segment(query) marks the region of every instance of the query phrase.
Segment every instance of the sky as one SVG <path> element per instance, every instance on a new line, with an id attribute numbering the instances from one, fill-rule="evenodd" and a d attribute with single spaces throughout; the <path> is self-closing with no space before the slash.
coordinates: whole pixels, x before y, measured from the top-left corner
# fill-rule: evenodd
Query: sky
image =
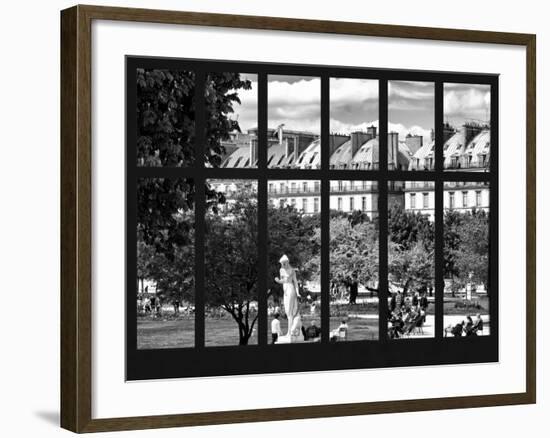
<path id="1" fill-rule="evenodd" d="M 490 85 L 458 84 L 445 83 L 444 88 L 444 119 L 456 127 L 460 126 L 466 121 L 474 121 L 488 123 L 490 120 Z"/>
<path id="2" fill-rule="evenodd" d="M 283 123 L 286 129 L 302 130 L 320 134 L 320 78 L 316 77 L 268 75 L 268 126 L 272 129 Z M 331 132 L 346 134 L 358 130 L 363 130 L 372 125 L 378 127 L 378 80 L 330 78 L 330 120 Z M 398 132 L 401 140 L 409 133 L 423 136 L 425 142 L 429 142 L 434 124 L 434 83 L 424 82 L 390 81 L 388 85 L 388 131 Z M 444 119 L 457 127 L 469 120 L 487 121 L 489 115 L 490 101 L 490 91 L 488 85 L 456 84 L 444 84 Z M 251 80 L 252 90 L 238 90 L 242 105 L 234 105 L 235 112 L 230 116 L 237 119 L 243 132 L 257 126 L 257 75 L 249 74 L 241 74 L 241 78 Z"/>
<path id="3" fill-rule="evenodd" d="M 283 123 L 286 129 L 308 131 L 316 134 L 320 134 L 321 88 L 320 77 L 294 76 L 268 75 L 268 127 L 275 128 Z"/>

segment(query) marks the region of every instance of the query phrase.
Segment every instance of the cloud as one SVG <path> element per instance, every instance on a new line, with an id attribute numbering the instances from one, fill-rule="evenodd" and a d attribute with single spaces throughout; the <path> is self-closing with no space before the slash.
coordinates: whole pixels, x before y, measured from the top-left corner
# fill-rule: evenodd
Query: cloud
<path id="1" fill-rule="evenodd" d="M 414 110 L 412 111 L 425 110 L 434 111 L 435 97 L 435 86 L 433 82 L 420 82 L 398 81 L 389 81 L 388 86 L 388 106 L 390 110 Z"/>
<path id="2" fill-rule="evenodd" d="M 280 124 L 285 124 L 286 129 L 301 130 L 310 131 L 316 133 L 320 133 L 320 112 L 321 108 L 320 95 L 320 79 L 300 77 L 291 82 L 284 80 L 278 80 L 282 77 L 270 76 L 270 80 L 268 83 L 268 123 L 270 127 L 274 127 Z"/>
<path id="3" fill-rule="evenodd" d="M 234 112 L 228 116 L 233 120 L 237 120 L 242 131 L 245 132 L 249 129 L 257 127 L 258 123 L 257 119 L 258 115 L 258 86 L 257 81 L 252 81 L 252 79 L 256 79 L 256 75 L 249 75 L 252 77 L 246 78 L 251 80 L 251 85 L 251 89 L 247 90 L 241 89 L 237 91 L 238 96 L 241 101 L 240 105 L 235 103 L 233 106 Z M 240 78 L 244 78 L 242 74 Z"/>
<path id="4" fill-rule="evenodd" d="M 468 120 L 472 119 L 477 121 L 488 122 L 490 117 L 490 85 L 460 84 L 445 84 L 444 93 L 444 109 L 445 119 L 450 122 L 458 125 L 463 123 Z"/>
<path id="5" fill-rule="evenodd" d="M 407 134 L 423 136 L 423 143 L 431 142 L 431 129 L 426 129 L 418 125 L 406 126 L 400 123 L 396 123 L 388 122 L 388 132 L 397 132 L 400 141 L 404 141 L 407 135 Z M 379 133 L 379 120 L 374 120 L 357 124 L 347 124 L 331 118 L 331 132 L 336 133 L 349 135 L 351 132 L 358 131 L 366 132 L 367 128 L 374 125 Z"/>

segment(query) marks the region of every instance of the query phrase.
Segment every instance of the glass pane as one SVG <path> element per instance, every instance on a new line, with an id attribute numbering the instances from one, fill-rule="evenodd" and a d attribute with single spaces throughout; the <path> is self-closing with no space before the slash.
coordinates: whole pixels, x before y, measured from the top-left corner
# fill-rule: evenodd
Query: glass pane
<path id="1" fill-rule="evenodd" d="M 489 306 L 490 292 L 489 269 L 489 202 L 490 188 L 487 182 L 445 182 L 444 187 L 444 250 L 445 272 L 444 307 L 444 336 L 477 336 L 490 334 L 490 321 Z"/>
<path id="2" fill-rule="evenodd" d="M 388 169 L 407 170 L 433 170 L 435 163 L 434 151 L 435 101 L 435 87 L 433 82 L 388 81 Z"/>
<path id="3" fill-rule="evenodd" d="M 206 134 L 205 163 L 206 167 L 241 168 L 252 168 L 257 167 L 257 146 L 258 82 L 257 75 L 225 72 L 226 73 L 211 73 L 207 75 L 205 89 L 206 111 Z"/>
<path id="4" fill-rule="evenodd" d="M 177 166 L 186 167 L 193 166 L 195 159 L 195 109 L 194 105 L 195 85 L 195 73 L 191 71 L 148 69 L 136 69 L 137 89 L 137 166 Z"/>
<path id="5" fill-rule="evenodd" d="M 321 297 L 320 292 L 320 251 L 321 247 L 320 228 L 320 182 L 313 180 L 269 180 L 268 185 L 268 303 L 269 343 L 315 342 L 320 340 L 321 317 L 320 312 Z"/>
<path id="6" fill-rule="evenodd" d="M 458 84 L 445 83 L 444 88 L 444 117 L 445 121 L 444 132 L 444 168 L 448 170 L 475 171 L 484 171 L 489 169 L 490 165 L 490 85 Z"/>
<path id="7" fill-rule="evenodd" d="M 320 77 L 268 75 L 268 151 L 267 155 L 268 167 L 273 168 L 286 168 L 319 169 L 321 164 L 320 153 Z"/>
<path id="8" fill-rule="evenodd" d="M 378 185 L 376 181 L 330 181 L 330 342 L 353 340 L 378 340 L 379 319 L 378 302 L 378 261 L 379 251 L 378 204 Z"/>
<path id="9" fill-rule="evenodd" d="M 330 78 L 330 141 L 329 148 L 331 169 L 354 169 L 377 170 L 379 166 L 379 151 L 377 130 L 378 126 L 379 105 L 378 96 L 378 80 Z"/>
<path id="10" fill-rule="evenodd" d="M 388 188 L 388 266 L 389 302 L 388 335 L 393 339 L 420 337 L 434 337 L 435 320 L 434 315 L 434 284 L 435 276 L 434 253 L 435 240 L 434 217 L 434 183 L 414 181 L 390 181 Z"/>
<path id="11" fill-rule="evenodd" d="M 257 299 L 258 277 L 258 247 L 257 182 L 252 180 L 213 180 L 207 180 L 206 193 L 208 203 L 205 220 L 205 345 L 209 346 L 257 344 L 257 329 L 258 303 Z"/>
<path id="12" fill-rule="evenodd" d="M 191 179 L 156 179 L 148 178 L 138 180 L 137 193 L 137 295 L 137 341 L 138 349 L 151 349 L 192 347 L 194 343 L 194 205 L 195 188 Z"/>

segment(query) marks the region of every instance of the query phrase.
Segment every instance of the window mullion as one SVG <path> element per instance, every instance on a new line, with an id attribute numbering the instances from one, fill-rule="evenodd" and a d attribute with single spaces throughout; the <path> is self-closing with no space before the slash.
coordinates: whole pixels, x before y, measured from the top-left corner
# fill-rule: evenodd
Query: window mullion
<path id="1" fill-rule="evenodd" d="M 199 170 L 204 169 L 204 152 L 206 136 L 205 91 L 205 83 L 206 79 L 204 71 L 196 71 L 195 80 L 195 167 L 198 171 L 194 181 L 195 185 L 195 296 L 195 348 L 204 348 L 205 340 L 205 263 L 204 256 L 205 252 L 204 245 L 205 241 L 204 230 L 206 208 L 205 189 L 205 182 L 204 174 Z"/>
<path id="2" fill-rule="evenodd" d="M 388 130 L 388 81 L 382 78 L 379 82 L 379 161 L 380 177 L 378 182 L 379 198 L 378 210 L 379 214 L 379 283 L 378 287 L 379 309 L 379 339 L 382 343 L 387 341 L 388 298 L 388 158 L 387 154 Z"/>
<path id="3" fill-rule="evenodd" d="M 258 167 L 259 171 L 258 190 L 258 272 L 259 276 L 258 283 L 258 318 L 257 323 L 258 345 L 266 345 L 268 333 L 267 304 L 268 247 L 267 240 L 268 227 L 267 210 L 268 197 L 267 188 L 267 176 L 266 172 L 267 164 L 267 75 L 264 73 L 258 73 L 258 130 L 257 147 Z"/>

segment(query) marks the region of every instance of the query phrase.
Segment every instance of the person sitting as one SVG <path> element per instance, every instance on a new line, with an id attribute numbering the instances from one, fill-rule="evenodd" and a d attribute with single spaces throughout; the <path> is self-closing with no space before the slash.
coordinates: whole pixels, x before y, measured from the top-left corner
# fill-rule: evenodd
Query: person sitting
<path id="1" fill-rule="evenodd" d="M 390 319 L 391 326 L 389 332 L 389 334 L 391 339 L 395 339 L 400 338 L 403 333 L 404 323 L 401 312 L 393 312 Z"/>
<path id="2" fill-rule="evenodd" d="M 319 337 L 321 333 L 321 329 L 320 328 L 316 326 L 315 321 L 312 320 L 309 327 L 306 330 L 302 325 L 302 333 L 304 337 L 304 341 L 313 340 Z"/>
<path id="3" fill-rule="evenodd" d="M 474 324 L 472 319 L 470 315 L 468 315 L 467 318 L 466 324 L 464 328 L 465 335 L 468 336 L 476 336 L 477 334 L 474 328 Z"/>
<path id="4" fill-rule="evenodd" d="M 464 321 L 461 321 L 461 322 L 455 325 L 451 330 L 451 334 L 455 337 L 461 337 L 463 332 L 464 326 Z"/>
<path id="5" fill-rule="evenodd" d="M 483 332 L 483 324 L 484 324 L 480 314 L 479 313 L 476 315 L 476 319 L 473 326 L 473 331 L 474 329 L 476 336 L 477 334 L 477 332 Z"/>

